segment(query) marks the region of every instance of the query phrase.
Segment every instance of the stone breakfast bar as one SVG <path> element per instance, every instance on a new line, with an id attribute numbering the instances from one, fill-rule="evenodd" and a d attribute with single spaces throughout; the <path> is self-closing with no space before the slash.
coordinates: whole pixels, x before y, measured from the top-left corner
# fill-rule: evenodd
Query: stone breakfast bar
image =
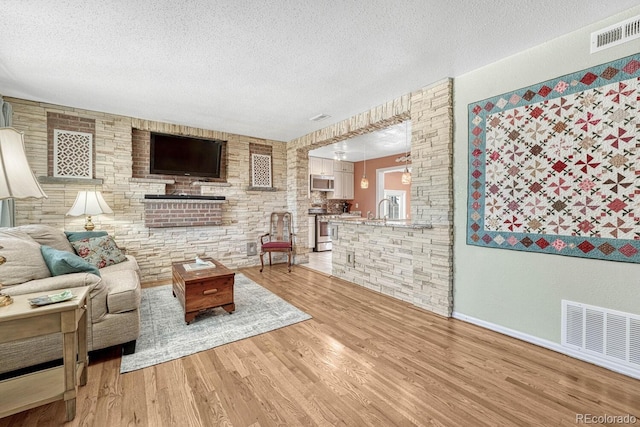
<path id="1" fill-rule="evenodd" d="M 415 223 L 409 220 L 369 220 L 365 218 L 331 218 L 330 223 L 333 247 L 332 256 L 332 275 L 367 288 L 429 310 L 445 316 L 449 316 L 449 293 L 443 290 L 442 284 L 448 280 L 448 265 L 437 260 L 441 257 L 446 258 L 446 254 L 437 254 L 433 244 L 434 239 L 442 238 L 439 231 L 428 224 Z"/>

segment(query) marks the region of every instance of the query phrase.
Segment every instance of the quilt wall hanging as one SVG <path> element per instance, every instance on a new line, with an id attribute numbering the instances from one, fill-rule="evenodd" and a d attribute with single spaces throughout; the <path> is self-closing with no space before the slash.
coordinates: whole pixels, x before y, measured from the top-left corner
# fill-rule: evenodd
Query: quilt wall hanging
<path id="1" fill-rule="evenodd" d="M 640 262 L 640 208 L 640 53 L 588 69 L 470 104 L 469 108 L 469 155 L 467 243 L 478 246 L 636 263 Z"/>

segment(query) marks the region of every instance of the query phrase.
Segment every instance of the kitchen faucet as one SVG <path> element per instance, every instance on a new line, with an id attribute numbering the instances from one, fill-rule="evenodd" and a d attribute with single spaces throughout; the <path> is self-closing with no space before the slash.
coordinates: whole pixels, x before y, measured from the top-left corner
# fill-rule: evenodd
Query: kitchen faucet
<path id="1" fill-rule="evenodd" d="M 384 217 L 381 216 L 382 212 L 381 210 L 381 206 L 384 201 L 387 201 L 389 204 L 389 208 L 391 205 L 391 200 L 388 198 L 383 198 L 378 204 L 378 219 L 384 219 L 386 222 L 387 216 L 388 215 L 384 215 Z"/>

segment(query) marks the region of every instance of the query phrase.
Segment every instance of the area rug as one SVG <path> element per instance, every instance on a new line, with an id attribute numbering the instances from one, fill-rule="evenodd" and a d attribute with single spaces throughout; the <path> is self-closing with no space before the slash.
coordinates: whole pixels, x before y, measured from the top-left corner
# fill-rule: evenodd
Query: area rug
<path id="1" fill-rule="evenodd" d="M 234 289 L 235 312 L 231 315 L 219 307 L 202 313 L 188 325 L 184 322 L 184 313 L 178 299 L 173 297 L 171 285 L 143 289 L 141 307 L 141 333 L 136 345 L 136 353 L 122 356 L 120 372 L 125 373 L 176 359 L 225 344 L 271 331 L 309 319 L 311 316 L 293 306 L 276 295 L 240 274 L 236 274 Z"/>

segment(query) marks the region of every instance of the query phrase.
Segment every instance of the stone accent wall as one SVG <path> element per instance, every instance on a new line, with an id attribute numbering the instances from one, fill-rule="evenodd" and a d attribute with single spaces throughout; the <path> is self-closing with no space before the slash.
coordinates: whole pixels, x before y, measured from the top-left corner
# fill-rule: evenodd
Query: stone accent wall
<path id="1" fill-rule="evenodd" d="M 453 297 L 452 293 L 453 281 L 453 80 L 446 81 L 413 93 L 411 99 L 412 138 L 411 149 L 412 162 L 411 207 L 411 214 L 414 220 L 431 224 L 434 228 L 426 231 L 422 241 L 414 241 L 413 255 L 414 283 L 414 304 L 442 315 L 450 316 L 453 308 Z"/>
<path id="2" fill-rule="evenodd" d="M 411 190 L 411 217 L 414 222 L 431 224 L 433 228 L 422 231 L 419 236 L 413 235 L 410 240 L 412 274 L 404 273 L 403 278 L 409 277 L 411 292 L 407 291 L 404 283 L 400 289 L 390 288 L 390 294 L 406 295 L 411 294 L 411 302 L 417 306 L 450 317 L 452 308 L 453 260 L 453 191 L 452 168 L 453 137 L 452 80 L 448 79 L 402 96 L 370 110 L 292 141 L 287 145 L 289 164 L 287 172 L 290 183 L 295 183 L 296 191 L 288 193 L 289 201 L 299 221 L 305 215 L 309 204 L 309 193 L 306 187 L 308 176 L 308 150 L 316 148 L 380 129 L 411 118 L 412 124 L 411 155 L 413 168 Z M 356 283 L 375 288 L 380 282 L 389 283 L 381 270 L 370 270 Z M 334 275 L 352 281 L 357 277 L 347 275 L 347 269 L 340 265 L 344 261 L 338 260 L 338 268 L 334 259 Z M 405 246 L 402 252 L 395 250 L 384 254 L 396 262 L 405 257 Z M 396 233 L 391 241 L 403 241 L 408 238 L 392 229 L 389 233 Z"/>
<path id="3" fill-rule="evenodd" d="M 349 224 L 345 221 L 337 225 L 338 229 L 338 238 L 333 240 L 333 269 L 332 274 L 367 288 L 404 301 L 415 303 L 414 276 L 414 251 L 418 243 L 425 242 L 428 229 L 353 224 Z M 349 264 L 348 257 L 349 252 L 354 254 L 353 264 Z"/>
<path id="4" fill-rule="evenodd" d="M 31 166 L 37 177 L 48 176 L 47 113 L 55 113 L 95 120 L 95 178 L 102 181 L 49 181 L 40 183 L 49 198 L 45 199 L 16 201 L 16 224 L 44 223 L 66 230 L 82 230 L 85 220 L 81 217 L 69 217 L 65 215 L 73 203 L 79 190 L 99 190 L 115 213 L 92 217 L 97 229 L 107 231 L 115 237 L 116 242 L 137 258 L 144 282 L 171 278 L 171 261 L 195 258 L 195 254 L 204 254 L 217 259 L 231 268 L 259 265 L 259 256 L 247 256 L 247 242 L 257 242 L 260 235 L 267 231 L 270 212 L 287 210 L 286 146 L 284 142 L 149 121 L 104 113 L 14 98 L 3 97 L 13 106 L 13 126 L 24 133 L 26 152 Z M 222 206 L 222 224 L 218 226 L 151 228 L 145 226 L 144 194 L 166 194 L 172 179 L 133 178 L 132 133 L 133 127 L 142 130 L 210 137 L 227 141 L 227 179 L 225 183 L 205 182 L 192 182 L 190 189 L 194 194 L 226 196 L 226 202 Z M 271 146 L 273 151 L 274 192 L 246 191 L 251 181 L 248 173 L 249 147 L 252 143 Z M 294 222 L 295 232 L 299 232 L 298 223 Z M 308 228 L 305 220 L 303 231 Z M 278 262 L 284 262 L 283 256 Z"/>
<path id="5" fill-rule="evenodd" d="M 115 235 L 117 241 L 139 259 L 144 281 L 170 278 L 171 262 L 204 254 L 218 259 L 233 268 L 259 264 L 258 256 L 246 257 L 246 243 L 257 241 L 259 235 L 267 231 L 269 212 L 287 210 L 293 213 L 293 223 L 296 236 L 296 263 L 304 263 L 308 258 L 308 208 L 310 204 L 308 184 L 308 150 L 381 129 L 408 119 L 412 120 L 411 150 L 413 169 L 411 218 L 415 221 L 429 223 L 434 227 L 411 238 L 412 302 L 418 306 L 449 317 L 452 307 L 452 214 L 452 80 L 447 80 L 394 99 L 377 107 L 294 140 L 288 143 L 143 120 L 97 112 L 9 98 L 14 110 L 14 127 L 24 132 L 27 154 L 36 175 L 47 175 L 47 112 L 95 119 L 95 177 L 102 180 L 102 185 L 62 182 L 42 183 L 49 199 L 17 201 L 17 224 L 43 222 L 68 230 L 81 230 L 85 219 L 65 217 L 65 213 L 73 203 L 78 190 L 95 188 L 102 191 L 115 214 L 93 217 L 98 229 L 104 229 Z M 167 186 L 175 184 L 173 179 L 134 178 L 133 167 L 139 156 L 133 154 L 132 129 L 206 137 L 227 140 L 227 178 L 225 183 L 196 181 L 188 184 L 190 194 L 226 196 L 226 201 L 222 213 L 222 225 L 218 227 L 147 228 L 144 224 L 144 194 L 167 194 Z M 260 191 L 250 188 L 249 161 L 251 144 L 272 146 L 273 191 Z M 399 235 L 394 238 L 403 242 L 409 238 Z"/>

